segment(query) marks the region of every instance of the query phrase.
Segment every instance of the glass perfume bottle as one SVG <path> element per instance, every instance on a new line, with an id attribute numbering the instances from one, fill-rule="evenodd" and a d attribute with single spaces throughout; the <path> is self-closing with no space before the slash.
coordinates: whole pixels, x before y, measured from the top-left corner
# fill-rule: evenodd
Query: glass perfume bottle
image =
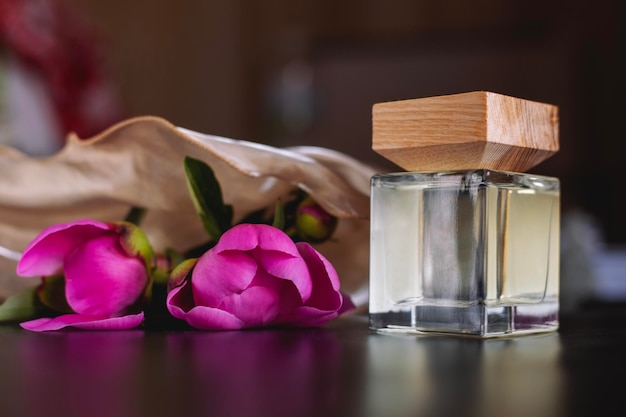
<path id="1" fill-rule="evenodd" d="M 495 337 L 557 330 L 559 323 L 559 261 L 560 193 L 558 178 L 523 173 L 558 150 L 558 120 L 557 107 L 487 92 L 474 92 L 454 95 L 376 104 L 373 110 L 373 149 L 408 171 L 376 175 L 371 179 L 370 328 L 382 332 L 443 333 L 481 337 Z"/>

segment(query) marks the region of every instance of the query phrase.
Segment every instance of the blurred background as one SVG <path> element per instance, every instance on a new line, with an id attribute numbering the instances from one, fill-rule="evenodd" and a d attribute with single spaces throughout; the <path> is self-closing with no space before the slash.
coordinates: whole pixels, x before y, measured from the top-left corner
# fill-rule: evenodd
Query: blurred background
<path id="1" fill-rule="evenodd" d="M 532 170 L 536 173 L 557 176 L 562 180 L 563 230 L 562 243 L 563 273 L 573 299 L 626 297 L 626 266 L 623 248 L 626 244 L 626 220 L 622 186 L 626 147 L 623 118 L 626 1 L 530 0 L 270 0 L 261 2 L 240 0 L 130 0 L 0 0 L 2 102 L 0 109 L 0 141 L 37 156 L 57 151 L 69 130 L 87 138 L 116 121 L 136 115 L 158 115 L 181 127 L 211 134 L 266 143 L 274 146 L 315 145 L 336 149 L 388 171 L 398 170 L 371 150 L 371 110 L 373 103 L 479 90 L 486 90 L 560 106 L 560 152 Z"/>

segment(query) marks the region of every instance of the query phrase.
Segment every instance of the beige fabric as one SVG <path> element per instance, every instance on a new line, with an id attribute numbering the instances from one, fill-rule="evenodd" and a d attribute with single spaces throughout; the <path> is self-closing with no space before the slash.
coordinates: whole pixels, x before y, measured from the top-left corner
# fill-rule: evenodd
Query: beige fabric
<path id="1" fill-rule="evenodd" d="M 50 157 L 40 158 L 29 157 L 7 147 L 0 147 L 0 246 L 19 253 L 44 227 L 57 223 L 89 218 L 107 221 L 122 219 L 132 205 L 144 207 L 148 210 L 142 226 L 158 251 L 170 247 L 183 251 L 207 239 L 189 197 L 183 167 L 183 157 L 189 156 L 203 160 L 212 167 L 223 189 L 225 202 L 234 205 L 236 220 L 254 210 L 273 205 L 277 198 L 298 187 L 308 192 L 327 210 L 341 219 L 334 239 L 316 247 L 337 267 L 344 290 L 354 293 L 367 283 L 369 251 L 369 181 L 374 169 L 342 153 L 319 147 L 276 148 L 251 142 L 240 141 L 203 134 L 174 126 L 162 118 L 147 116 L 127 120 L 113 126 L 96 137 L 83 139 L 70 135 L 64 148 Z M 23 287 L 35 284 L 33 279 L 15 277 L 15 261 L 7 259 L 0 250 L 0 297 L 5 297 Z"/>

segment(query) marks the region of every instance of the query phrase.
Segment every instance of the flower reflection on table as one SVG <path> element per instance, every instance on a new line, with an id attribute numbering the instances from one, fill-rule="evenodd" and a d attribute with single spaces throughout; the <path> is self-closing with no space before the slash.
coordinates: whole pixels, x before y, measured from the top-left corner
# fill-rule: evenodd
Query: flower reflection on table
<path id="1" fill-rule="evenodd" d="M 142 398 L 140 379 L 141 375 L 144 338 L 142 331 L 132 331 L 112 332 L 66 332 L 53 335 L 46 334 L 29 333 L 20 340 L 19 356 L 15 359 L 16 370 L 11 372 L 20 391 L 31 393 L 19 399 L 19 408 L 12 415 L 52 416 L 61 415 L 59 410 L 64 410 L 63 415 L 78 416 L 138 416 Z"/>
<path id="2" fill-rule="evenodd" d="M 167 368 L 173 377 L 181 366 L 191 366 L 196 374 L 194 386 L 181 381 L 175 393 L 183 397 L 176 403 L 189 405 L 191 410 L 203 410 L 206 415 L 220 415 L 247 416 L 259 415 L 278 416 L 328 415 L 338 401 L 338 376 L 340 360 L 340 345 L 333 332 L 322 329 L 276 331 L 258 330 L 238 332 L 198 333 L 177 333 L 168 336 L 168 358 L 181 358 Z M 171 404 L 164 400 L 164 405 Z"/>
<path id="3" fill-rule="evenodd" d="M 24 333 L 20 339 L 20 352 L 15 361 L 16 370 L 6 370 L 14 376 L 17 390 L 31 394 L 19 400 L 15 415 L 52 416 L 133 416 L 234 415 L 300 416 L 332 414 L 339 400 L 341 344 L 333 330 L 317 328 L 290 330 L 261 330 L 218 332 L 187 331 L 166 333 L 162 332 L 147 333 L 137 330 L 110 332 L 69 331 L 56 333 Z"/>

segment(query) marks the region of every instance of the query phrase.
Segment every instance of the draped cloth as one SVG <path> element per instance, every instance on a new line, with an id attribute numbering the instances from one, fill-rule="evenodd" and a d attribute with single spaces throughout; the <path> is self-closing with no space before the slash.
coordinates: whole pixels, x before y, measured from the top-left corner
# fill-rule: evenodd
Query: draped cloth
<path id="1" fill-rule="evenodd" d="M 205 161 L 214 171 L 222 189 L 225 203 L 233 205 L 236 221 L 253 211 L 274 205 L 277 198 L 284 197 L 297 187 L 308 193 L 326 210 L 339 218 L 338 227 L 332 239 L 314 247 L 332 262 L 339 274 L 343 290 L 349 294 L 363 291 L 367 282 L 369 257 L 369 181 L 374 169 L 347 155 L 330 149 L 313 146 L 282 148 L 204 134 L 178 127 L 159 117 L 143 116 L 121 121 L 95 136 L 84 139 L 70 133 L 63 148 L 51 156 L 34 158 L 7 147 L 0 147 L 0 248 L 0 299 L 28 285 L 37 285 L 35 279 L 16 277 L 15 272 L 16 260 L 11 258 L 10 253 L 19 254 L 42 229 L 53 224 L 88 218 L 104 221 L 122 220 L 132 206 L 143 207 L 148 211 L 141 225 L 156 250 L 172 249 L 183 251 L 207 241 L 207 235 L 189 197 L 183 165 L 184 158 L 188 156 Z"/>

